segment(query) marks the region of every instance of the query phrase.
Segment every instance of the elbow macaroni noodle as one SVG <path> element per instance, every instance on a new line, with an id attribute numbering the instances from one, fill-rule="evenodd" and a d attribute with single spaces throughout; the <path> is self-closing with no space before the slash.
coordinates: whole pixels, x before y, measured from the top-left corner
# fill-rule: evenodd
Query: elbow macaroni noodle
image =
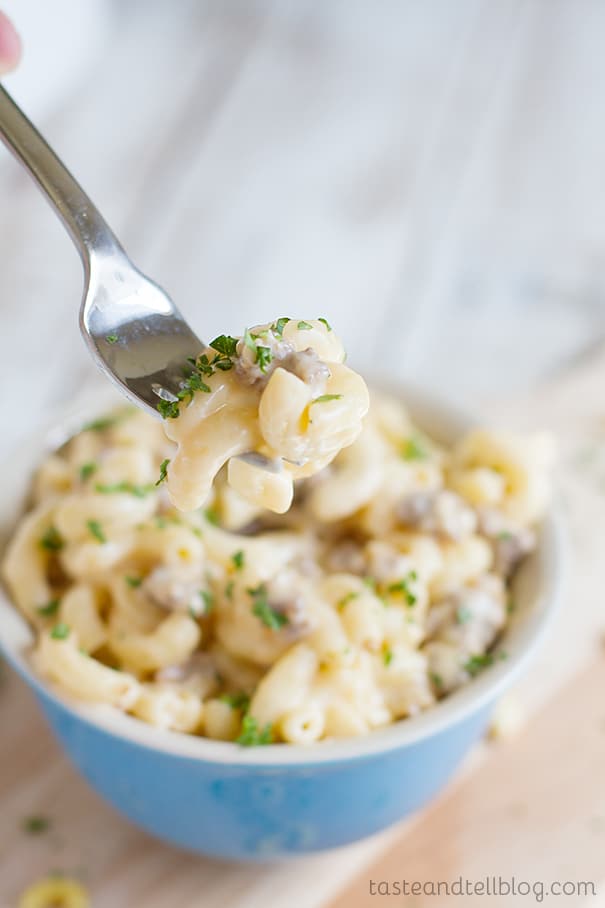
<path id="1" fill-rule="evenodd" d="M 376 397 L 366 417 L 367 393 L 361 379 L 343 365 L 343 347 L 325 323 L 278 320 L 229 345 L 231 365 L 200 376 L 209 389 L 182 396 L 178 416 L 166 418 L 167 441 L 158 422 L 139 412 L 119 411 L 84 428 L 41 466 L 33 483 L 32 506 L 18 526 L 4 557 L 3 575 L 14 600 L 38 633 L 32 658 L 38 671 L 72 697 L 110 705 L 157 727 L 246 745 L 276 742 L 302 744 L 363 734 L 428 708 L 490 663 L 508 616 L 508 584 L 517 565 L 534 544 L 534 529 L 549 501 L 550 440 L 475 429 L 447 451 L 419 431 L 399 402 Z M 156 480 L 168 460 L 167 485 Z M 271 461 L 276 472 L 268 472 L 259 454 Z M 207 363 L 218 351 L 207 347 Z"/>

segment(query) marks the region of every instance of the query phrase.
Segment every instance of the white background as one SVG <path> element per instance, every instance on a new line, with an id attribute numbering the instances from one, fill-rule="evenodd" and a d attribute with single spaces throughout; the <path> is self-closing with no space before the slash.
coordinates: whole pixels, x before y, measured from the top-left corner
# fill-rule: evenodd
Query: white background
<path id="1" fill-rule="evenodd" d="M 167 288 L 202 337 L 241 332 L 245 325 L 282 315 L 327 317 L 346 341 L 352 362 L 363 368 L 400 374 L 465 402 L 521 390 L 583 352 L 601 337 L 604 325 L 605 233 L 605 3 L 591 0 L 246 0 L 101 3 L 90 4 L 90 18 L 69 15 L 74 3 L 58 2 L 54 21 L 37 24 L 26 1 L 21 12 L 26 52 L 17 93 L 124 242 L 134 261 Z M 81 278 L 78 258 L 60 225 L 28 179 L 0 147 L 0 405 L 6 444 L 97 380 L 77 331 Z M 44 45 L 57 48 L 54 65 L 39 50 Z"/>

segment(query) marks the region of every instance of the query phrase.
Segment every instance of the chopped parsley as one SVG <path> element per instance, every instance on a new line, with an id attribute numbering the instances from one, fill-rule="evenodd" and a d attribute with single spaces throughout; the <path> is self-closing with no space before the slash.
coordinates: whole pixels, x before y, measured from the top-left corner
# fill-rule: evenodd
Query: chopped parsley
<path id="1" fill-rule="evenodd" d="M 179 414 L 179 406 L 178 401 L 168 401 L 162 399 L 157 404 L 157 409 L 164 420 L 167 419 L 177 418 Z"/>
<path id="2" fill-rule="evenodd" d="M 499 532 L 497 536 L 498 540 L 503 541 L 509 541 L 513 539 L 514 538 L 514 534 L 512 532 L 508 531 L 501 531 L 503 532 Z"/>
<path id="3" fill-rule="evenodd" d="M 331 326 L 325 318 L 321 317 L 317 319 L 320 322 L 325 326 L 328 332 L 330 332 L 333 330 Z"/>
<path id="4" fill-rule="evenodd" d="M 260 335 L 254 335 L 246 328 L 243 340 L 246 347 L 254 353 L 255 357 L 254 361 L 259 367 L 264 374 L 273 358 L 270 347 L 258 345 L 254 339 Z"/>
<path id="5" fill-rule="evenodd" d="M 516 601 L 512 598 L 511 597 L 508 601 L 506 609 L 508 615 L 509 615 L 513 614 L 516 610 L 517 606 Z"/>
<path id="6" fill-rule="evenodd" d="M 51 827 L 51 822 L 49 818 L 39 815 L 33 815 L 23 819 L 22 826 L 24 832 L 30 835 L 38 835 L 47 831 Z"/>
<path id="7" fill-rule="evenodd" d="M 102 432 L 114 426 L 117 421 L 117 417 L 102 417 L 87 423 L 82 426 L 82 431 L 89 431 Z"/>
<path id="8" fill-rule="evenodd" d="M 107 542 L 107 540 L 102 528 L 99 522 L 95 520 L 91 519 L 86 522 L 86 526 L 91 534 L 99 543 L 103 544 Z"/>
<path id="9" fill-rule="evenodd" d="M 227 584 L 225 588 L 225 596 L 230 600 L 231 600 L 233 596 L 234 586 L 234 581 L 230 580 Z"/>
<path id="10" fill-rule="evenodd" d="M 281 337 L 283 336 L 283 332 L 285 325 L 292 319 L 285 317 L 279 317 L 276 321 L 271 327 L 272 331 L 277 335 Z"/>
<path id="11" fill-rule="evenodd" d="M 321 403 L 342 399 L 343 395 L 341 394 L 325 394 L 316 398 L 311 401 L 312 404 Z"/>
<path id="12" fill-rule="evenodd" d="M 204 512 L 204 516 L 207 521 L 211 524 L 218 527 L 220 522 L 219 515 L 216 509 L 212 508 L 207 508 Z"/>
<path id="13" fill-rule="evenodd" d="M 256 362 L 259 366 L 261 372 L 265 373 L 273 357 L 269 347 L 258 345 L 256 349 Z"/>
<path id="14" fill-rule="evenodd" d="M 115 334 L 111 334 L 106 337 L 106 339 L 107 343 L 111 344 L 115 344 L 118 340 L 118 336 Z"/>
<path id="15" fill-rule="evenodd" d="M 272 630 L 277 631 L 281 629 L 288 621 L 287 615 L 272 608 L 268 600 L 267 586 L 261 583 L 258 587 L 249 589 L 248 592 L 253 600 L 252 613 L 267 627 Z"/>
<path id="16" fill-rule="evenodd" d="M 160 474 L 158 479 L 155 484 L 155 486 L 158 486 L 167 479 L 167 469 L 171 459 L 164 459 L 160 466 Z"/>
<path id="17" fill-rule="evenodd" d="M 431 672 L 429 675 L 430 680 L 437 689 L 442 689 L 444 684 L 443 679 L 439 674 L 435 672 Z"/>
<path id="18" fill-rule="evenodd" d="M 41 537 L 40 542 L 41 547 L 49 551 L 60 551 L 64 546 L 64 540 L 58 531 L 54 526 L 50 526 Z"/>
<path id="19" fill-rule="evenodd" d="M 418 576 L 416 572 L 412 570 L 403 578 L 399 581 L 391 584 L 387 587 L 387 592 L 391 594 L 402 594 L 404 597 L 408 606 L 414 606 L 417 601 L 417 596 L 411 587 L 411 583 L 417 580 Z"/>
<path id="20" fill-rule="evenodd" d="M 404 442 L 401 453 L 404 460 L 409 461 L 415 461 L 427 459 L 429 453 L 422 439 L 417 436 L 412 436 Z"/>
<path id="21" fill-rule="evenodd" d="M 502 660 L 507 658 L 506 653 L 501 651 L 497 656 L 491 653 L 472 655 L 463 666 L 464 670 L 473 677 L 479 674 L 484 669 L 494 664 L 497 658 L 498 659 Z"/>
<path id="22" fill-rule="evenodd" d="M 337 603 L 336 606 L 339 611 L 342 611 L 347 605 L 351 601 L 358 597 L 359 593 L 352 591 L 343 596 Z"/>
<path id="23" fill-rule="evenodd" d="M 271 744 L 273 740 L 272 728 L 270 723 L 266 724 L 262 729 L 259 728 L 257 720 L 248 713 L 243 717 L 240 735 L 235 741 L 241 746 L 259 746 Z"/>
<path id="24" fill-rule="evenodd" d="M 473 615 L 471 611 L 467 606 L 461 605 L 456 609 L 455 616 L 456 623 L 461 624 L 459 625 L 465 624 L 472 619 Z"/>
<path id="25" fill-rule="evenodd" d="M 140 485 L 134 484 L 128 481 L 120 481 L 120 482 L 109 484 L 95 483 L 95 492 L 103 494 L 130 494 L 138 498 L 144 498 L 153 491 L 154 485 Z"/>
<path id="26" fill-rule="evenodd" d="M 59 607 L 60 603 L 60 599 L 53 599 L 44 605 L 37 607 L 36 611 L 43 617 L 50 617 L 55 615 Z"/>
<path id="27" fill-rule="evenodd" d="M 243 569 L 245 562 L 245 554 L 243 550 L 239 550 L 230 557 L 234 566 L 235 570 L 239 570 Z"/>
<path id="28" fill-rule="evenodd" d="M 298 322 L 297 326 L 298 330 L 312 330 L 313 326 L 309 323 L 305 321 L 302 320 Z"/>
<path id="29" fill-rule="evenodd" d="M 233 709 L 247 711 L 250 703 L 250 697 L 246 694 L 242 692 L 231 694 L 227 693 L 220 695 L 219 700 L 229 705 Z"/>
<path id="30" fill-rule="evenodd" d="M 204 604 L 204 614 L 209 614 L 212 610 L 214 606 L 214 597 L 213 593 L 207 590 L 200 590 L 199 595 L 202 600 Z"/>
<path id="31" fill-rule="evenodd" d="M 393 659 L 393 653 L 390 647 L 386 646 L 383 650 L 383 662 L 386 668 L 390 665 Z"/>
<path id="32" fill-rule="evenodd" d="M 141 586 L 143 579 L 137 576 L 131 576 L 127 575 L 124 579 L 129 587 L 135 589 Z"/>
<path id="33" fill-rule="evenodd" d="M 70 626 L 63 622 L 58 622 L 52 629 L 50 633 L 51 638 L 58 640 L 66 640 L 70 633 Z"/>
<path id="34" fill-rule="evenodd" d="M 256 353 L 256 344 L 253 336 L 250 331 L 246 327 L 243 338 L 244 343 L 252 352 Z"/>
<path id="35" fill-rule="evenodd" d="M 211 341 L 209 346 L 225 356 L 232 357 L 236 355 L 236 350 L 238 339 L 227 335 L 221 335 Z"/>
<path id="36" fill-rule="evenodd" d="M 97 464 L 94 462 L 89 462 L 82 465 L 79 472 L 81 482 L 84 482 L 92 476 L 96 472 L 97 468 Z"/>

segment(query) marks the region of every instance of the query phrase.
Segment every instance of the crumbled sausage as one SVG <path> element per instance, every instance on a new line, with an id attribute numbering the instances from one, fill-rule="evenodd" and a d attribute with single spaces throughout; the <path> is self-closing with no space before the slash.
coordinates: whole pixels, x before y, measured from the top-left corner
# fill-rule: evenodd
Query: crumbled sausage
<path id="1" fill-rule="evenodd" d="M 289 354 L 279 365 L 299 378 L 310 388 L 314 396 L 319 396 L 325 391 L 326 383 L 331 374 L 328 365 L 320 360 L 316 352 L 311 347 L 307 349 Z"/>
<path id="2" fill-rule="evenodd" d="M 350 538 L 343 538 L 332 547 L 329 551 L 326 558 L 326 565 L 329 571 L 337 573 L 341 572 L 362 575 L 367 574 L 367 560 L 362 545 L 354 539 Z"/>
<path id="3" fill-rule="evenodd" d="M 426 532 L 437 534 L 451 540 L 458 541 L 474 532 L 477 525 L 477 518 L 472 508 L 456 493 L 448 490 L 439 491 L 415 491 L 405 495 L 398 504 L 396 511 L 399 521 L 406 526 Z"/>
<path id="4" fill-rule="evenodd" d="M 475 585 L 462 586 L 431 606 L 427 619 L 427 637 L 454 645 L 464 655 L 470 656 L 485 653 L 495 640 L 497 634 L 505 622 L 506 614 L 502 584 L 495 575 L 488 575 Z"/>
<path id="5" fill-rule="evenodd" d="M 256 348 L 266 348 L 268 352 L 263 359 L 259 360 L 257 350 L 248 345 L 244 339 L 239 340 L 236 349 L 235 372 L 242 383 L 250 385 L 265 385 L 270 376 L 277 367 L 283 365 L 283 361 L 295 352 L 292 344 L 273 332 L 269 326 L 262 325 L 251 329 L 250 334 Z"/>
<path id="6" fill-rule="evenodd" d="M 494 553 L 494 569 L 507 578 L 511 576 L 518 565 L 528 553 L 535 549 L 536 539 L 535 534 L 531 529 L 519 526 L 508 520 L 503 513 L 493 508 L 481 508 L 478 513 L 479 519 L 479 531 L 492 542 Z"/>
<path id="7" fill-rule="evenodd" d="M 309 616 L 307 599 L 303 594 L 297 583 L 297 575 L 291 571 L 286 571 L 276 577 L 267 584 L 267 596 L 270 607 L 273 611 L 286 617 L 287 621 L 282 630 L 284 634 L 295 640 L 306 635 L 313 629 Z"/>
<path id="8" fill-rule="evenodd" d="M 162 565 L 153 569 L 143 582 L 142 591 L 157 605 L 168 610 L 181 610 L 185 611 L 191 608 L 198 612 L 200 604 L 200 576 L 183 576 L 183 573 L 169 566 Z"/>

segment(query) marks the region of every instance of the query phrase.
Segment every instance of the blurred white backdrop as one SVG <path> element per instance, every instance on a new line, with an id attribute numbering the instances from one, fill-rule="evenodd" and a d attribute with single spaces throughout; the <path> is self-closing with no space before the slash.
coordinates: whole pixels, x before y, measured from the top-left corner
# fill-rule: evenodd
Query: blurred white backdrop
<path id="1" fill-rule="evenodd" d="M 601 337 L 605 326 L 605 120 L 601 101 L 605 84 L 605 5 L 598 0 L 426 0 L 331 0 L 326 5 L 307 0 L 174 0 L 40 4 L 0 0 L 1 8 L 20 8 L 26 58 L 13 84 L 49 138 L 109 220 L 136 262 L 166 287 L 203 336 L 240 332 L 245 325 L 278 315 L 326 316 L 344 337 L 353 361 L 362 368 L 401 375 L 467 402 L 523 389 L 582 353 Z M 25 176 L 0 148 L 0 405 L 12 424 L 2 432 L 5 444 L 29 429 L 47 412 L 97 381 L 78 335 L 77 312 L 81 289 L 80 263 L 61 227 Z M 46 14 L 53 9 L 53 22 L 31 19 L 31 8 Z"/>

